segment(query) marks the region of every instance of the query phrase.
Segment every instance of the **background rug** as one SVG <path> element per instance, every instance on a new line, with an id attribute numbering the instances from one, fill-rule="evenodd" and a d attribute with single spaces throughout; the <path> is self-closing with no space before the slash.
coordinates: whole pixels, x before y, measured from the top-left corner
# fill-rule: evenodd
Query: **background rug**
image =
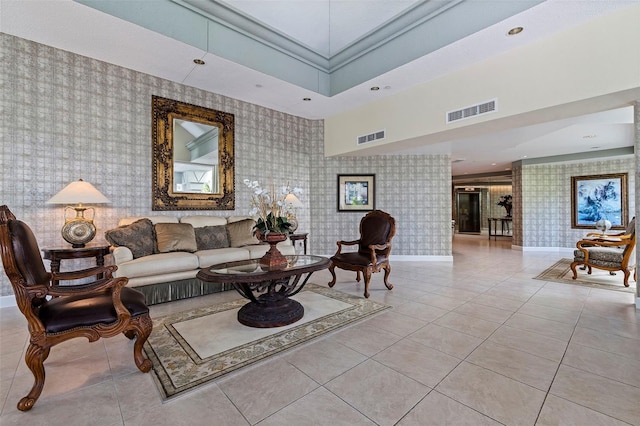
<path id="1" fill-rule="evenodd" d="M 237 321 L 237 312 L 248 300 L 242 299 L 153 319 L 154 329 L 145 346 L 145 352 L 153 362 L 154 377 L 164 399 L 171 398 L 237 369 L 251 364 L 284 350 L 389 308 L 385 305 L 366 299 L 342 293 L 329 288 L 308 283 L 301 292 L 294 296 L 305 308 L 304 317 L 296 323 L 283 327 L 263 329 L 244 326 Z"/>
<path id="2" fill-rule="evenodd" d="M 573 274 L 569 266 L 573 260 L 565 258 L 560 260 L 537 276 L 533 278 L 535 279 L 575 285 L 579 285 L 618 291 L 634 293 L 636 283 L 632 281 L 633 275 L 629 278 L 630 287 L 624 287 L 623 280 L 624 275 L 621 271 L 617 271 L 615 275 L 610 275 L 608 271 L 600 270 L 592 268 L 592 274 L 588 275 L 586 270 L 581 270 L 579 266 L 577 269 L 578 274 L 576 280 L 572 280 Z"/>

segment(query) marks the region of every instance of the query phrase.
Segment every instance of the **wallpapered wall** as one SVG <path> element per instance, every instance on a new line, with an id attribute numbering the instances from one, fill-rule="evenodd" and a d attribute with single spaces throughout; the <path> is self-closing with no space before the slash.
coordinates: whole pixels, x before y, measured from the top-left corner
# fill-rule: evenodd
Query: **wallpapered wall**
<path id="1" fill-rule="evenodd" d="M 517 191 L 521 197 L 521 204 L 514 205 L 514 214 L 518 214 L 518 209 L 522 209 L 522 226 L 515 235 L 514 244 L 526 247 L 575 247 L 575 243 L 587 232 L 583 229 L 571 229 L 571 176 L 581 176 L 614 173 L 628 173 L 628 201 L 629 221 L 635 214 L 635 164 L 634 157 L 630 158 L 573 163 L 532 165 L 525 165 L 518 171 L 521 175 L 521 191 Z M 520 182 L 514 179 L 514 188 Z"/>
<path id="2" fill-rule="evenodd" d="M 361 213 L 336 213 L 336 177 L 338 173 L 375 173 L 377 178 L 377 206 L 400 218 L 393 253 L 399 255 L 451 255 L 451 230 L 442 224 L 449 223 L 450 159 L 446 156 L 397 156 L 325 159 L 323 153 L 323 121 L 305 119 L 176 83 L 4 34 L 0 34 L 0 58 L 4 66 L 0 78 L 0 109 L 3 113 L 0 153 L 0 204 L 7 204 L 16 216 L 31 225 L 41 247 L 67 246 L 59 234 L 64 218 L 63 207 L 45 204 L 48 199 L 70 182 L 81 178 L 92 183 L 111 200 L 111 204 L 96 208 L 97 242 L 103 241 L 104 230 L 115 227 L 120 217 L 155 214 L 182 215 L 195 214 L 233 215 L 248 213 L 250 192 L 242 183 L 243 178 L 258 180 L 263 184 L 286 182 L 302 187 L 305 193 L 301 198 L 306 207 L 299 210 L 300 231 L 310 231 L 310 251 L 320 254 L 333 254 L 336 239 L 356 237 Z M 236 211 L 151 212 L 151 95 L 161 96 L 236 114 Z M 0 273 L 0 296 L 13 294 L 8 279 Z"/>

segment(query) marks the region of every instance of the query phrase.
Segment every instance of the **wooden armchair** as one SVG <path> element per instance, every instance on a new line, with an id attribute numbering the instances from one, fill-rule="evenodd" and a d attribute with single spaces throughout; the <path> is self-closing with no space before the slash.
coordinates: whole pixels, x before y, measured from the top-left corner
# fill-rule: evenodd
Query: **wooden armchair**
<path id="1" fill-rule="evenodd" d="M 86 337 L 91 343 L 102 337 L 110 337 L 123 333 L 130 339 L 137 337 L 134 347 L 134 361 L 142 372 L 149 372 L 153 363 L 142 355 L 142 348 L 152 329 L 152 323 L 144 297 L 140 292 L 126 287 L 127 278 L 112 278 L 112 272 L 116 270 L 116 266 L 100 266 L 75 272 L 51 274 L 45 269 L 36 240 L 30 228 L 24 223 L 16 219 L 7 206 L 0 206 L 0 251 L 5 272 L 11 282 L 18 307 L 27 320 L 30 334 L 30 342 L 25 355 L 25 361 L 34 376 L 35 382 L 30 392 L 20 400 L 17 406 L 22 412 L 31 409 L 41 394 L 45 380 L 44 362 L 47 358 L 52 347 L 64 341 L 78 337 Z M 53 285 L 51 280 L 73 280 L 91 277 L 102 273 L 105 277 L 89 283 L 76 285 Z"/>
<path id="2" fill-rule="evenodd" d="M 586 238 L 581 240 L 576 243 L 577 248 L 574 252 L 574 260 L 571 264 L 571 268 L 573 273 L 573 279 L 577 279 L 577 273 L 576 266 L 583 265 L 587 270 L 589 275 L 592 273 L 592 268 L 600 269 L 609 271 L 613 274 L 614 271 L 622 271 L 624 274 L 623 282 L 625 287 L 629 286 L 629 279 L 631 272 L 634 272 L 634 281 L 637 277 L 635 257 L 636 238 L 635 225 L 635 216 L 624 233 L 612 234 L 604 236 L 600 234 L 589 233 Z"/>
<path id="3" fill-rule="evenodd" d="M 332 288 L 336 283 L 335 267 L 358 272 L 355 280 L 360 281 L 360 272 L 364 275 L 365 288 L 364 293 L 365 298 L 370 297 L 369 288 L 371 274 L 385 269 L 384 284 L 390 291 L 394 286 L 387 281 L 391 270 L 389 259 L 392 246 L 391 241 L 396 232 L 395 219 L 385 212 L 376 210 L 369 213 L 362 218 L 360 224 L 360 239 L 353 241 L 337 241 L 338 251 L 330 258 L 331 262 L 329 269 L 332 275 L 332 280 L 328 285 Z M 353 246 L 358 245 L 358 251 L 342 253 L 343 246 Z"/>

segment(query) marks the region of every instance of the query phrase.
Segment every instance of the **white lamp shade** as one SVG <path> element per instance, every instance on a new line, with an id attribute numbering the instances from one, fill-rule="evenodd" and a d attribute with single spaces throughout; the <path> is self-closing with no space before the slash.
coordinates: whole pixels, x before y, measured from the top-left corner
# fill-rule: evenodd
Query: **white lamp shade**
<path id="1" fill-rule="evenodd" d="M 103 204 L 112 202 L 91 184 L 80 179 L 80 180 L 72 182 L 47 201 L 47 204 L 76 204 L 80 203 L 85 204 Z"/>
<path id="2" fill-rule="evenodd" d="M 287 194 L 284 201 L 289 204 L 294 208 L 298 208 L 303 207 L 303 204 L 294 194 L 290 193 L 288 194 Z"/>

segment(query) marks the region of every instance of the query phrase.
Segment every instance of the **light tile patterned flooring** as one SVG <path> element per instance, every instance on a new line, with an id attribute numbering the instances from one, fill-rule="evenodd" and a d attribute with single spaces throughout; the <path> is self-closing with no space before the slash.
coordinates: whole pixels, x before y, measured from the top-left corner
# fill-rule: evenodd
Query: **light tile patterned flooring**
<path id="1" fill-rule="evenodd" d="M 640 311 L 635 310 L 633 294 L 532 280 L 534 276 L 562 257 L 556 252 L 524 253 L 510 249 L 510 241 L 487 241 L 486 237 L 456 235 L 454 239 L 454 262 L 394 262 L 391 280 L 395 285 L 394 291 L 385 290 L 381 274 L 374 274 L 371 298 L 392 305 L 394 309 L 245 369 L 163 404 L 150 374 L 139 373 L 132 362 L 132 345 L 124 336 L 91 343 L 79 339 L 54 347 L 46 363 L 47 379 L 42 396 L 30 413 L 17 412 L 16 403 L 30 388 L 33 379 L 22 360 L 27 341 L 26 323 L 15 308 L 0 309 L 0 424 L 129 425 L 413 425 L 603 425 L 640 424 Z M 234 291 L 152 307 L 152 315 L 157 316 L 238 297 Z M 354 274 L 340 271 L 336 289 L 361 295 L 363 286 L 354 284 Z M 328 271 L 313 276 L 312 281 L 323 284 L 329 281 Z"/>

